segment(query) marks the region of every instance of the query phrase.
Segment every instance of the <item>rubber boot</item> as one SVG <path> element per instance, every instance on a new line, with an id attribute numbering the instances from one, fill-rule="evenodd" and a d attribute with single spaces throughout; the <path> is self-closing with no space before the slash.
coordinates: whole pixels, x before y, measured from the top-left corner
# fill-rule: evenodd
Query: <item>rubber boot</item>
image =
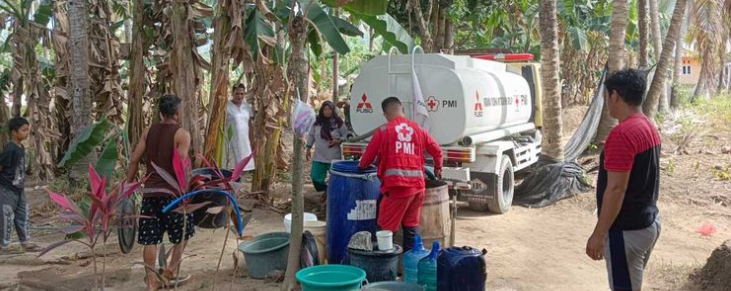
<path id="1" fill-rule="evenodd" d="M 420 234 L 419 227 L 409 227 L 403 226 L 403 253 L 405 253 L 412 249 L 414 244 L 414 238 L 415 236 Z"/>

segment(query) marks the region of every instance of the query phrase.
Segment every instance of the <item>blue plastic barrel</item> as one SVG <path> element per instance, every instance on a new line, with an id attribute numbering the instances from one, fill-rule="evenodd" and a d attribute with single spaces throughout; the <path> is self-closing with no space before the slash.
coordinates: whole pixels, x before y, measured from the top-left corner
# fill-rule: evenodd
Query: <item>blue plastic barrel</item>
<path id="1" fill-rule="evenodd" d="M 334 161 L 330 173 L 327 200 L 327 252 L 328 262 L 332 264 L 343 264 L 347 256 L 347 246 L 352 235 L 360 231 L 370 231 L 374 238 L 377 227 L 376 221 L 377 207 L 377 201 L 380 194 L 380 182 L 377 176 L 377 168 L 371 167 L 362 171 L 358 169 L 358 161 Z"/>
<path id="2" fill-rule="evenodd" d="M 443 250 L 439 255 L 437 262 L 437 282 L 439 291 L 484 291 L 487 274 L 485 258 L 486 250 L 481 251 L 470 247 L 451 247 Z"/>

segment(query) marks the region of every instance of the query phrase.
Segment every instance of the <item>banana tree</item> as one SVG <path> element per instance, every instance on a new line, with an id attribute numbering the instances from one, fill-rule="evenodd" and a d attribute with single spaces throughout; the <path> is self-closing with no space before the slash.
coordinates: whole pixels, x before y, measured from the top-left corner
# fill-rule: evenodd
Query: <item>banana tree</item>
<path id="1" fill-rule="evenodd" d="M 20 99 L 23 94 L 27 97 L 28 107 L 25 114 L 33 125 L 30 138 L 35 150 L 31 166 L 41 179 L 47 179 L 52 177 L 53 169 L 53 160 L 50 151 L 51 146 L 59 136 L 53 129 L 49 106 L 51 101 L 46 84 L 42 77 L 39 61 L 35 50 L 41 40 L 50 38 L 46 27 L 52 13 L 52 3 L 47 1 L 22 0 L 18 1 L 2 0 L 0 4 L 0 9 L 9 15 L 12 19 L 12 32 L 9 38 L 12 42 L 13 67 L 10 74 L 14 87 L 14 114 L 19 114 Z"/>

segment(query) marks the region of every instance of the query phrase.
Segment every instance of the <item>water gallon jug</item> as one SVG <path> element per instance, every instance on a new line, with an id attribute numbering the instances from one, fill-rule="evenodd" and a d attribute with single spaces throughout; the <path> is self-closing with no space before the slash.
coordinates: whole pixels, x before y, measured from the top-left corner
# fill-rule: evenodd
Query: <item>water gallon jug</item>
<path id="1" fill-rule="evenodd" d="M 418 281 L 417 272 L 418 274 L 418 265 L 420 260 L 429 255 L 430 251 L 423 247 L 422 239 L 420 235 L 416 235 L 414 238 L 414 244 L 412 249 L 403 255 L 404 281 L 411 283 L 417 283 Z"/>
<path id="2" fill-rule="evenodd" d="M 440 250 L 440 246 L 438 241 L 434 241 L 432 249 L 429 255 L 420 260 L 418 266 L 418 285 L 424 286 L 426 291 L 437 291 L 437 263 L 438 255 Z"/>
<path id="3" fill-rule="evenodd" d="M 372 166 L 365 170 L 359 170 L 357 161 L 333 161 L 330 173 L 327 200 L 327 225 L 326 246 L 328 263 L 335 264 L 346 263 L 347 253 L 347 246 L 352 235 L 360 231 L 368 231 L 375 235 L 377 227 L 376 221 L 377 209 L 377 201 L 380 194 L 380 182 L 377 177 L 377 169 Z"/>
<path id="4" fill-rule="evenodd" d="M 438 257 L 438 265 L 437 272 L 438 290 L 443 291 L 481 291 L 485 290 L 485 282 L 487 278 L 485 255 L 487 251 L 485 250 L 480 251 L 470 247 L 450 247 L 442 251 Z"/>

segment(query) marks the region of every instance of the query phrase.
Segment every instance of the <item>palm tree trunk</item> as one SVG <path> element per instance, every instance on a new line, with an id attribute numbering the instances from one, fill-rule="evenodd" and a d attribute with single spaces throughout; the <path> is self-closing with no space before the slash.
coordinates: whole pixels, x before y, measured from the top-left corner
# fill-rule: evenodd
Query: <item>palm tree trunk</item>
<path id="1" fill-rule="evenodd" d="M 542 104 L 544 112 L 543 119 L 544 124 L 543 129 L 543 154 L 554 160 L 561 161 L 564 159 L 562 136 L 561 98 L 560 93 L 559 70 L 560 66 L 558 36 L 557 4 L 556 0 L 540 0 L 541 50 L 541 80 L 543 84 L 543 93 Z"/>
<path id="2" fill-rule="evenodd" d="M 649 67 L 647 46 L 648 44 L 648 7 L 648 2 L 653 0 L 638 0 L 638 17 L 639 39 L 639 66 L 643 68 Z"/>
<path id="3" fill-rule="evenodd" d="M 613 6 L 612 25 L 611 30 L 608 61 L 608 68 L 610 72 L 614 72 L 624 68 L 624 58 L 625 42 L 626 28 L 628 20 L 628 14 L 629 10 L 627 1 L 623 0 L 613 0 Z M 610 116 L 608 108 L 604 106 L 599 126 L 594 141 L 597 144 L 603 145 L 610 131 L 619 122 Z"/>
<path id="4" fill-rule="evenodd" d="M 183 109 L 182 126 L 190 132 L 192 138 L 191 143 L 191 151 L 197 153 L 201 153 L 203 145 L 202 136 L 199 123 L 199 102 L 196 88 L 197 82 L 195 73 L 196 65 L 192 51 L 193 45 L 191 38 L 192 34 L 188 20 L 191 7 L 187 2 L 179 1 L 174 1 L 172 5 L 172 15 L 171 19 L 173 40 L 173 48 L 170 60 L 170 66 L 173 77 L 173 91 L 177 96 L 183 100 Z"/>
<path id="5" fill-rule="evenodd" d="M 133 6 L 132 49 L 131 47 L 130 69 L 128 95 L 127 130 L 130 144 L 134 146 L 138 143 L 144 129 L 144 125 L 143 99 L 146 92 L 145 79 L 147 72 L 144 62 L 144 58 L 149 48 L 149 44 L 146 41 L 144 26 L 145 21 L 144 0 L 134 0 Z"/>
<path id="6" fill-rule="evenodd" d="M 659 58 L 663 48 L 662 43 L 662 34 L 660 25 L 659 14 L 659 9 L 658 0 L 647 0 L 650 4 L 650 11 L 652 31 L 654 49 L 655 53 L 655 61 L 659 63 Z M 667 96 L 667 89 L 663 89 L 660 96 L 659 107 L 660 112 L 667 112 L 669 106 Z M 656 69 L 655 77 L 659 73 Z"/>
<path id="7" fill-rule="evenodd" d="M 720 58 L 721 62 L 720 63 L 721 65 L 718 80 L 718 85 L 716 91 L 718 93 L 723 93 L 727 85 L 726 83 L 727 75 L 726 65 L 727 61 L 727 53 L 728 43 L 727 38 L 721 42 L 719 50 Z M 727 27 L 724 31 L 729 31 Z M 725 34 L 730 37 L 730 34 Z"/>
<path id="8" fill-rule="evenodd" d="M 67 4 L 68 8 L 69 21 L 70 31 L 69 30 L 71 58 L 72 62 L 71 75 L 73 118 L 72 130 L 74 134 L 78 134 L 83 128 L 91 124 L 92 120 L 92 107 L 89 89 L 89 73 L 88 50 L 89 45 L 87 33 L 87 25 L 86 21 L 87 17 L 86 0 L 69 0 Z"/>
<path id="9" fill-rule="evenodd" d="M 445 40 L 444 49 L 448 50 L 447 54 L 454 54 L 454 29 L 452 21 L 450 19 L 446 19 L 445 26 Z"/>
<path id="10" fill-rule="evenodd" d="M 676 39 L 675 52 L 675 59 L 673 75 L 673 83 L 671 92 L 670 105 L 672 109 L 678 109 L 680 102 L 680 73 L 682 69 L 682 62 L 684 51 L 684 38 L 687 33 L 688 27 L 688 18 L 686 15 L 682 21 L 681 30 Z M 685 8 L 688 10 L 688 7 Z"/>
<path id="11" fill-rule="evenodd" d="M 643 110 L 650 119 L 654 118 L 657 111 L 657 104 L 662 93 L 666 87 L 667 74 L 668 70 L 671 66 L 671 59 L 676 42 L 681 29 L 686 10 L 686 4 L 687 0 L 677 0 L 676 3 L 667 36 L 665 37 L 664 49 L 661 55 L 656 70 L 655 78 L 653 78 L 647 97 L 647 99 L 643 105 Z"/>
<path id="12" fill-rule="evenodd" d="M 303 140 L 295 134 L 293 143 L 294 145 L 292 195 L 292 209 L 291 240 L 288 259 L 288 265 L 285 276 L 285 280 L 282 286 L 282 290 L 293 290 L 296 285 L 295 280 L 295 275 L 299 268 L 301 246 L 302 242 L 303 220 L 304 203 L 303 196 L 303 186 L 304 182 L 303 175 Z M 293 16 L 290 25 L 291 28 L 290 35 L 292 54 L 290 61 L 290 79 L 295 82 L 295 91 L 299 93 L 299 99 L 307 103 L 309 91 L 308 62 L 305 57 L 305 42 L 308 23 L 303 16 Z"/>

